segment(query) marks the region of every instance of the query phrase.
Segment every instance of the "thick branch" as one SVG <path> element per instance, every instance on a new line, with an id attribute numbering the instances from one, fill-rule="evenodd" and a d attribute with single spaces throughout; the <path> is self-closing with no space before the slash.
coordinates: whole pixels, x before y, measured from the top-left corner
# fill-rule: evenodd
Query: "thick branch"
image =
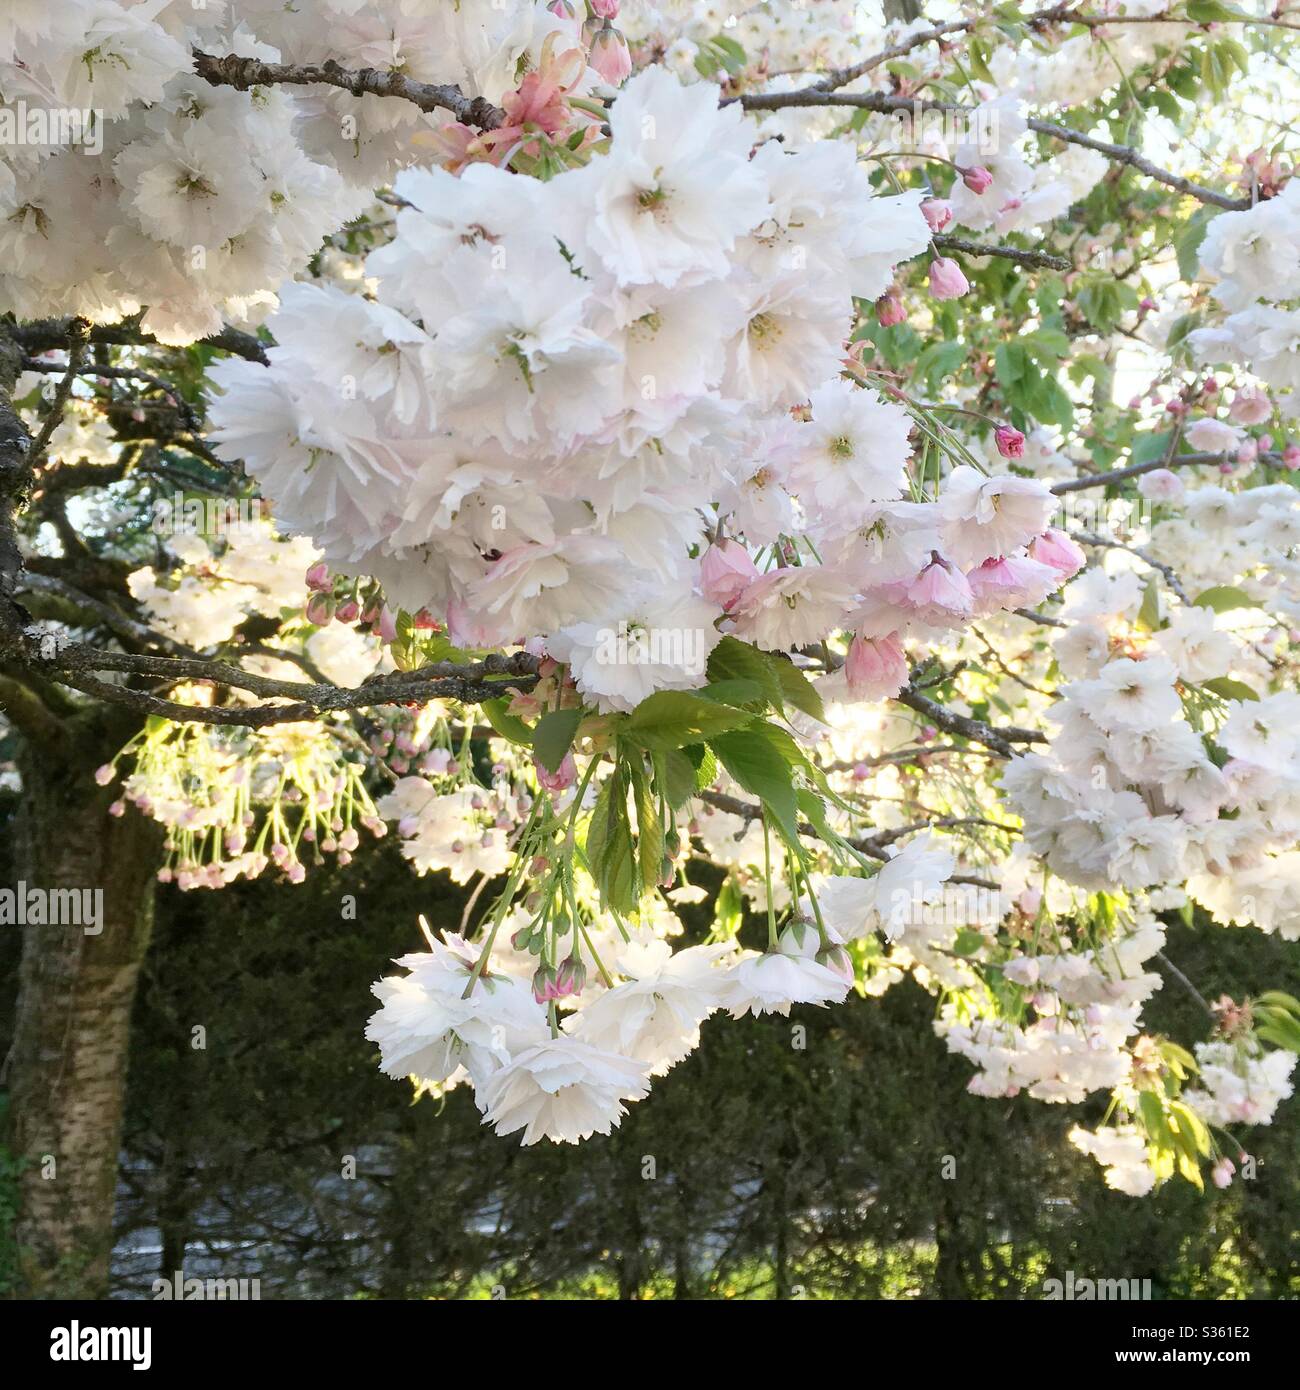
<path id="1" fill-rule="evenodd" d="M 255 727 L 314 719 L 325 713 L 396 704 L 424 704 L 436 699 L 452 699 L 469 704 L 497 698 L 512 688 L 525 690 L 535 683 L 538 659 L 526 653 L 489 657 L 474 665 L 436 663 L 418 670 L 373 677 L 356 689 L 281 680 L 251 673 L 223 662 L 200 657 L 172 657 L 102 651 L 80 643 L 43 644 L 39 631 L 23 633 L 26 664 L 50 679 L 107 701 L 177 721 Z M 245 691 L 260 698 L 292 700 L 292 704 L 257 706 L 199 706 L 185 704 L 100 679 L 95 673 L 110 671 L 137 676 L 152 676 L 167 684 L 196 680 Z"/>
<path id="2" fill-rule="evenodd" d="M 396 97 L 410 102 L 426 113 L 445 108 L 464 124 L 484 130 L 494 130 L 505 123 L 505 113 L 482 97 L 469 98 L 455 85 L 420 82 L 394 71 L 383 71 L 372 68 L 348 70 L 329 60 L 321 64 L 278 64 L 231 54 L 221 58 L 195 51 L 195 71 L 213 86 L 230 86 L 240 90 L 269 85 L 329 85 L 359 96 Z"/>

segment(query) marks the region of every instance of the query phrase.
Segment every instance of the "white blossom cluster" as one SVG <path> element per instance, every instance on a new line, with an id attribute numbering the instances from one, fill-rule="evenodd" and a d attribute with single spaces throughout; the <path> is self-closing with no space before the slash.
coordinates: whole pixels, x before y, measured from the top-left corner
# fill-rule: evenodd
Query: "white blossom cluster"
<path id="1" fill-rule="evenodd" d="M 887 288 L 895 263 L 924 249 L 930 237 L 915 194 L 876 198 L 849 148 L 832 142 L 790 155 L 771 142 L 753 152 L 754 127 L 707 86 L 684 87 L 660 68 L 628 82 L 611 113 L 611 152 L 542 183 L 476 164 L 457 177 L 435 169 L 401 175 L 397 237 L 368 257 L 376 300 L 307 285 L 285 287 L 270 370 L 239 360 L 220 364 L 212 412 L 219 452 L 244 459 L 290 530 L 311 534 L 332 565 L 379 578 L 392 603 L 442 616 L 463 645 L 488 646 L 541 636 L 576 671 L 579 689 L 603 709 L 631 709 L 653 689 L 699 685 L 723 615 L 736 636 L 781 651 L 848 626 L 864 637 L 848 675 L 901 684 L 899 634 L 957 626 L 976 614 L 1038 601 L 1081 561 L 1044 532 L 1053 501 L 1040 483 L 957 468 L 938 502 L 903 500 L 911 422 L 904 407 L 839 378 L 855 297 L 871 300 Z M 686 647 L 625 660 L 608 642 L 616 634 L 684 634 Z M 728 536 L 691 561 L 721 521 Z"/>
<path id="2" fill-rule="evenodd" d="M 1213 279 L 1212 296 L 1227 314 L 1220 322 L 1193 330 L 1188 339 L 1200 362 L 1240 364 L 1275 391 L 1278 407 L 1288 418 L 1300 418 L 1300 311 L 1293 304 L 1300 296 L 1300 181 L 1291 179 L 1277 196 L 1261 201 L 1248 210 L 1223 212 L 1210 220 L 1200 250 L 1201 269 Z"/>
<path id="3" fill-rule="evenodd" d="M 456 5 L 425 5 L 403 0 L 319 0 L 319 18 L 272 0 L 11 0 L 0 19 L 0 293 L 21 317 L 76 313 L 106 323 L 144 311 L 143 327 L 166 343 L 185 343 L 220 330 L 223 322 L 257 322 L 274 304 L 276 287 L 302 269 L 325 237 L 368 205 L 373 190 L 398 168 L 427 156 L 413 137 L 433 134 L 449 116 L 426 114 L 410 102 L 323 88 L 256 87 L 251 93 L 209 84 L 193 72 L 193 51 L 290 63 L 336 63 L 345 68 L 394 68 L 419 81 L 460 84 L 468 95 L 498 100 L 517 86 L 518 63 L 556 31 L 568 48 L 580 48 L 577 23 L 553 15 L 540 0 L 462 0 Z"/>

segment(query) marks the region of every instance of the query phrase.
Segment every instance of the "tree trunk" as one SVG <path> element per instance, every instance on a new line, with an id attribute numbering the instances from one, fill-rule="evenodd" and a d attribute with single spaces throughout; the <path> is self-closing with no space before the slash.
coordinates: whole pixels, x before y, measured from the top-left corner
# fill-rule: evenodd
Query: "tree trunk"
<path id="1" fill-rule="evenodd" d="M 14 877 L 32 889 L 103 889 L 98 935 L 77 924 L 25 925 L 13 1043 L 6 1065 L 14 1153 L 22 1163 L 17 1237 L 24 1294 L 37 1297 L 102 1297 L 107 1291 L 131 1015 L 139 970 L 150 935 L 160 828 L 132 808 L 119 820 L 106 813 L 115 793 L 95 785 L 93 773 L 130 735 L 131 727 L 101 711 L 88 711 L 67 722 L 58 747 L 24 745 L 19 759 L 23 782 Z"/>

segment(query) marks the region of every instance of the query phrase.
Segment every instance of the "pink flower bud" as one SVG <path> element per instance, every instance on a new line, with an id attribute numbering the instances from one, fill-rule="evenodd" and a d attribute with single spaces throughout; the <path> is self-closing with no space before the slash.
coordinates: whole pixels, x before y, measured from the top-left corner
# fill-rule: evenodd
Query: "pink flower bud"
<path id="1" fill-rule="evenodd" d="M 549 792 L 563 791 L 574 785 L 577 780 L 576 764 L 572 752 L 568 752 L 556 772 L 552 773 L 535 757 L 532 762 L 540 785 Z"/>
<path id="2" fill-rule="evenodd" d="M 1018 459 L 1024 456 L 1025 436 L 1021 431 L 1009 425 L 1000 425 L 995 430 L 994 434 L 995 442 L 998 452 L 1002 457 L 1010 459 Z"/>
<path id="3" fill-rule="evenodd" d="M 891 290 L 876 301 L 876 312 L 878 321 L 881 326 L 886 328 L 894 326 L 904 321 L 907 315 L 902 299 L 895 291 Z"/>
<path id="4" fill-rule="evenodd" d="M 327 592 L 313 592 L 307 603 L 305 613 L 307 621 L 318 627 L 326 626 L 332 621 L 334 614 L 334 602 Z"/>
<path id="5" fill-rule="evenodd" d="M 110 764 L 100 765 L 93 776 L 98 785 L 104 786 L 113 780 L 114 774 L 114 769 Z"/>
<path id="6" fill-rule="evenodd" d="M 396 615 L 386 603 L 382 608 L 378 619 L 377 632 L 382 642 L 390 643 L 396 640 L 398 634 L 397 629 L 397 620 Z"/>
<path id="7" fill-rule="evenodd" d="M 1300 467 L 1300 445 L 1294 444 L 1287 445 L 1282 454 L 1282 463 L 1289 470 L 1293 471 Z"/>
<path id="8" fill-rule="evenodd" d="M 556 974 L 556 986 L 558 997 L 562 997 L 580 994 L 585 986 L 587 975 L 586 967 L 582 962 L 571 955 L 561 963 Z"/>
<path id="9" fill-rule="evenodd" d="M 930 291 L 933 298 L 940 301 L 958 298 L 966 294 L 970 287 L 969 283 L 959 265 L 952 258 L 936 257 L 930 264 L 929 277 Z"/>
<path id="10" fill-rule="evenodd" d="M 607 21 L 595 35 L 590 46 L 588 60 L 590 65 L 606 83 L 612 86 L 620 86 L 632 72 L 632 61 L 626 40 L 622 33 Z"/>
<path id="11" fill-rule="evenodd" d="M 953 216 L 951 204 L 947 200 L 939 199 L 929 199 L 921 204 L 921 211 L 927 222 L 932 233 L 936 234 L 941 232 L 951 223 Z"/>
<path id="12" fill-rule="evenodd" d="M 993 175 L 985 166 L 973 166 L 962 171 L 962 181 L 969 190 L 978 195 L 984 194 L 993 182 Z"/>
<path id="13" fill-rule="evenodd" d="M 590 6 L 593 13 L 599 18 L 612 21 L 618 17 L 619 11 L 619 0 L 590 0 Z"/>
<path id="14" fill-rule="evenodd" d="M 354 623 L 360 615 L 360 605 L 354 600 L 349 599 L 340 604 L 335 612 L 335 619 L 341 623 L 348 624 Z"/>
<path id="15" fill-rule="evenodd" d="M 306 583 L 308 588 L 316 592 L 328 592 L 332 587 L 332 582 L 327 563 L 323 561 L 318 561 L 308 568 L 306 575 Z"/>
<path id="16" fill-rule="evenodd" d="M 1229 1186 L 1236 1170 L 1235 1166 L 1229 1158 L 1222 1156 L 1212 1169 L 1212 1180 L 1216 1188 L 1223 1189 Z"/>
<path id="17" fill-rule="evenodd" d="M 745 547 L 735 540 L 724 539 L 710 546 L 702 558 L 700 569 L 701 592 L 706 599 L 721 606 L 725 611 L 729 611 L 746 587 L 759 576 L 759 572 Z"/>

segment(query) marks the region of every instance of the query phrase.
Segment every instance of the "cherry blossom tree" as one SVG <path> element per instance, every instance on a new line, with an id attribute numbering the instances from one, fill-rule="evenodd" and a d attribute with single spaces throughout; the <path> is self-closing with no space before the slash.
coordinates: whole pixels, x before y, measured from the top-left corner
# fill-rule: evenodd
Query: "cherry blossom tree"
<path id="1" fill-rule="evenodd" d="M 1287 990 L 1214 1002 L 1162 952 L 1171 917 L 1300 939 L 1297 419 L 1300 409 L 1300 197 L 1278 113 L 1297 52 L 1287 7 L 1153 0 L 1048 6 L 877 6 L 833 0 L 696 5 L 680 0 L 323 0 L 328 23 L 270 0 L 16 0 L 0 22 L 0 703 L 21 740 L 26 888 L 106 887 L 104 929 L 28 919 L 10 1083 L 32 1268 L 93 1292 L 104 1281 L 126 1033 L 155 879 L 198 891 L 268 872 L 292 882 L 392 829 L 413 869 L 473 885 L 464 921 L 423 923 L 368 1028 L 385 1072 L 436 1093 L 464 1084 L 497 1132 L 528 1144 L 604 1135 L 697 1045 L 705 1020 L 879 995 L 909 974 L 935 997 L 935 1030 L 972 1065 L 972 1091 L 1068 1105 L 1068 1135 L 1123 1193 L 1252 1176 L 1242 1127 L 1272 1121 L 1300 1052 L 1300 1004 Z M 1142 1005 L 1166 984 L 1204 1004 L 1203 1038 L 1148 1034 Z M 674 907 L 701 900 L 696 861 L 725 869 L 709 940 L 685 946 Z"/>

